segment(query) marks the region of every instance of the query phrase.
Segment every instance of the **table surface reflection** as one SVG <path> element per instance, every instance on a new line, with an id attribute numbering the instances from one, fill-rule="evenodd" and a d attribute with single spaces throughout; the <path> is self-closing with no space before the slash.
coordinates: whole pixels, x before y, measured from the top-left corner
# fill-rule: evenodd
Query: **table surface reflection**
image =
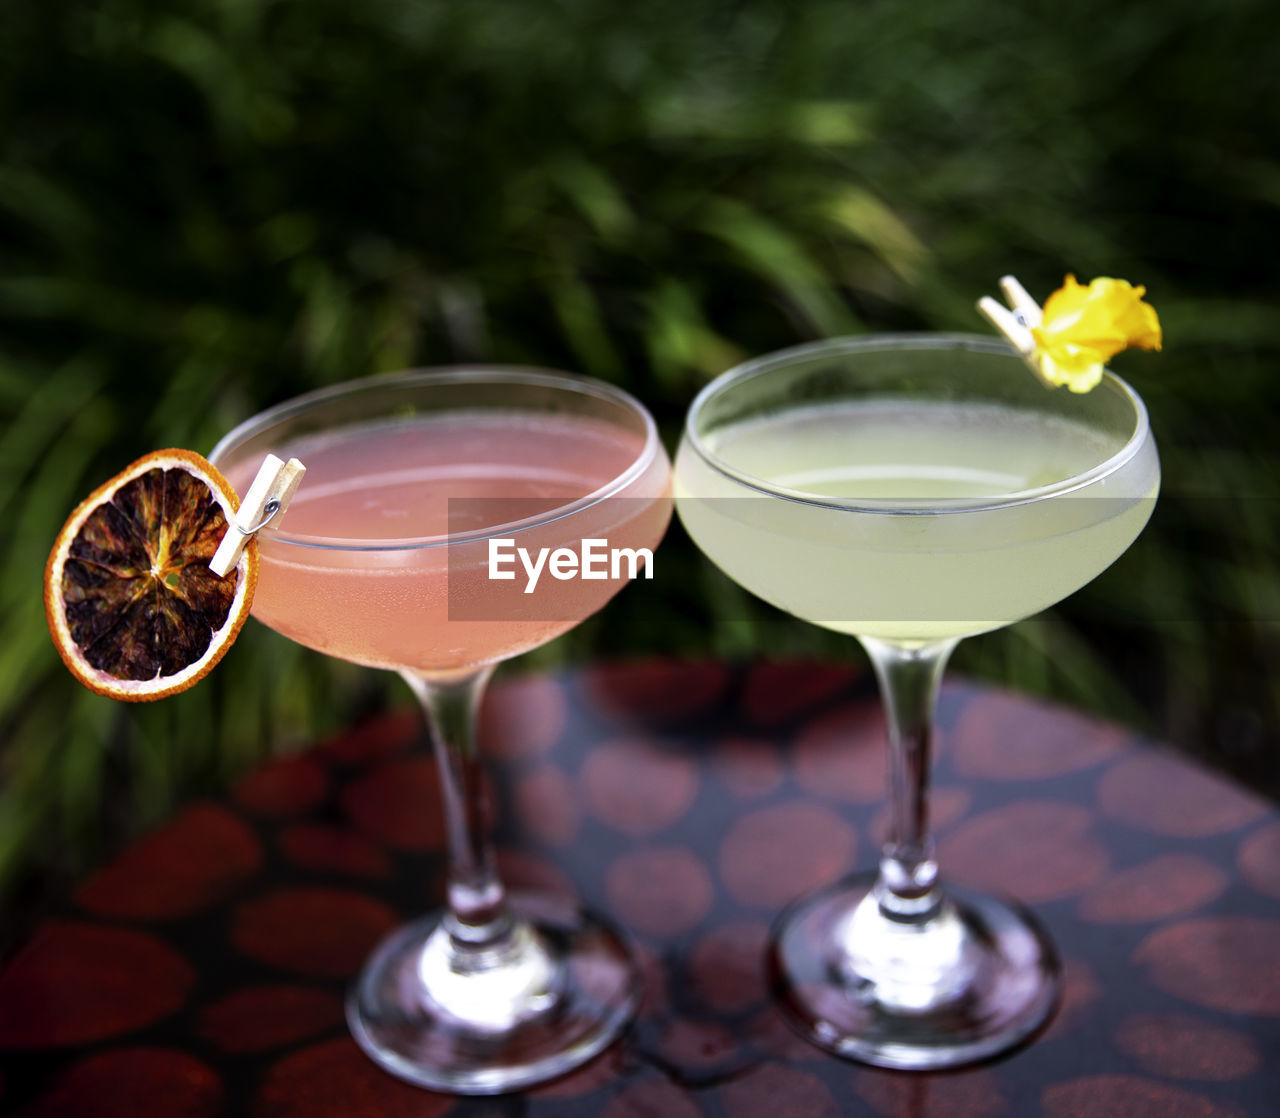
<path id="1" fill-rule="evenodd" d="M 0 974 L 0 1109 L 30 1118 L 153 1116 L 180 1118 L 481 1118 L 554 1116 L 772 1118 L 866 1115 L 890 1118 L 1085 1118 L 1237 1118 L 1280 1113 L 1280 810 L 1121 728 L 1004 691 L 953 681 L 942 692 L 934 800 L 939 852 L 945 875 L 1023 899 L 1049 926 L 1065 958 L 1065 999 L 1047 1031 L 1016 1054 L 978 1068 L 924 1076 L 880 1071 L 830 1058 L 794 1036 L 771 1006 L 760 965 L 770 921 L 785 903 L 849 870 L 871 866 L 885 825 L 883 725 L 870 676 L 840 665 L 648 662 L 552 676 L 509 676 L 491 689 L 481 739 L 493 761 L 501 868 L 509 884 L 565 891 L 610 914 L 639 940 L 647 987 L 639 1019 L 625 1039 L 578 1072 L 519 1096 L 461 1100 L 408 1087 L 375 1069 L 345 1034 L 342 993 L 372 945 L 389 929 L 432 905 L 443 889 L 437 778 L 411 711 L 390 714 L 247 775 L 223 799 L 194 802 L 86 881 Z"/>

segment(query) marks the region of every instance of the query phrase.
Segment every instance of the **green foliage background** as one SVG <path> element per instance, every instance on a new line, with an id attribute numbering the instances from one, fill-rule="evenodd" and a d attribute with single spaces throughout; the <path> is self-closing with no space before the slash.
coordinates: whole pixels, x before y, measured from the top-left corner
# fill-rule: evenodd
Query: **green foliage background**
<path id="1" fill-rule="evenodd" d="M 13 903 L 82 866 L 107 844 L 162 817 L 176 798 L 226 780 L 271 750 L 298 747 L 365 709 L 407 700 L 390 681 L 312 656 L 253 625 L 207 683 L 167 702 L 129 709 L 82 692 L 62 668 L 45 634 L 39 588 L 43 560 L 62 520 L 83 494 L 144 451 L 171 444 L 207 450 L 222 432 L 260 407 L 316 385 L 409 365 L 499 360 L 579 369 L 627 386 L 651 405 L 673 447 L 683 411 L 699 386 L 743 356 L 824 335 L 895 329 L 983 329 L 972 303 L 1009 270 L 1043 298 L 1068 271 L 1143 281 L 1166 326 L 1163 355 L 1125 355 L 1117 364 L 1148 400 L 1165 467 L 1165 495 L 1145 536 L 1107 575 L 1051 613 L 961 646 L 956 667 L 1122 718 L 1200 754 L 1275 794 L 1279 670 L 1277 276 L 1280 111 L 1273 8 L 1264 0 L 978 4 L 970 0 L 645 0 L 96 0 L 6 4 L 0 60 L 0 889 Z M 675 530 L 663 552 L 661 592 L 633 592 L 528 664 L 639 654 L 857 656 L 848 643 L 771 613 L 709 569 Z"/>

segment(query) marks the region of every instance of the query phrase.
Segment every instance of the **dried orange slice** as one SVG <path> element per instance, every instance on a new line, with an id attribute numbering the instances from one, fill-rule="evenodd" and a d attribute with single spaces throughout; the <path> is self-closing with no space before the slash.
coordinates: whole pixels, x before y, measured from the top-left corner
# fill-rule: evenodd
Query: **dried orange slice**
<path id="1" fill-rule="evenodd" d="M 218 662 L 234 640 L 249 613 L 258 573 L 257 540 L 250 540 L 236 566 L 222 579 L 207 567 L 239 504 L 239 498 L 222 474 L 201 456 L 187 450 L 169 449 L 149 453 L 107 482 L 76 508 L 60 532 L 46 566 L 44 597 L 49 627 L 59 653 L 73 674 L 94 692 L 133 702 L 156 699 L 190 688 Z"/>

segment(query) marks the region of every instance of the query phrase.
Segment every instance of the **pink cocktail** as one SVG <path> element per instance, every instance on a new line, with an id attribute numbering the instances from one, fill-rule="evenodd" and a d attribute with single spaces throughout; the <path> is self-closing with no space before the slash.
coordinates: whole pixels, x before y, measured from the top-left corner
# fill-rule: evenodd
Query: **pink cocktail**
<path id="1" fill-rule="evenodd" d="M 253 615 L 299 644 L 354 663 L 396 670 L 422 702 L 441 772 L 449 861 L 446 907 L 395 932 L 378 948 L 348 997 L 348 1019 L 356 1039 L 383 1067 L 415 1083 L 460 1093 L 495 1093 L 538 1082 L 576 1066 L 608 1044 L 631 1017 L 637 996 L 637 969 L 623 937 L 597 918 L 549 897 L 508 895 L 496 874 L 474 736 L 475 713 L 493 665 L 553 639 L 600 608 L 648 562 L 670 519 L 669 464 L 648 413 L 628 395 L 605 384 L 563 374 L 515 369 L 454 369 L 403 373 L 335 386 L 277 406 L 245 422 L 221 441 L 210 457 L 243 493 L 266 453 L 301 459 L 308 471 L 281 524 L 260 533 L 261 571 Z"/>
<path id="2" fill-rule="evenodd" d="M 504 527 L 543 517 L 607 487 L 645 454 L 643 435 L 591 417 L 476 412 L 357 427 L 339 437 L 303 438 L 283 448 L 308 466 L 305 483 L 291 504 L 283 532 L 266 537 L 254 615 L 277 631 L 310 648 L 359 664 L 436 675 L 503 660 L 545 643 L 599 609 L 619 588 L 615 580 L 540 577 L 531 596 L 522 592 L 529 579 L 517 563 L 518 580 L 489 579 L 488 539 L 509 538 L 528 553 L 572 545 L 583 538 L 605 538 L 616 547 L 651 547 L 663 529 L 665 473 L 660 459 L 623 491 L 569 516 L 510 530 Z M 483 599 L 502 594 L 501 608 L 490 608 Z"/>

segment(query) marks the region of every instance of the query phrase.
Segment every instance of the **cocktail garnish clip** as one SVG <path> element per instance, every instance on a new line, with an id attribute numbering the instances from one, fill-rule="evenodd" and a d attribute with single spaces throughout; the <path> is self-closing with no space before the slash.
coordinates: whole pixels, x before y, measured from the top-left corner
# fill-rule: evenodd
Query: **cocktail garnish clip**
<path id="1" fill-rule="evenodd" d="M 1100 276 L 1084 286 L 1068 273 L 1062 286 L 1048 297 L 1042 309 L 1013 276 L 1003 276 L 999 284 L 1010 309 L 988 296 L 978 300 L 977 308 L 1013 346 L 1040 380 L 1048 387 L 1066 386 L 1073 393 L 1089 392 L 1101 382 L 1109 359 L 1129 347 L 1158 351 L 1162 345 L 1162 329 L 1154 307 L 1143 301 L 1146 288 L 1121 279 Z"/>
<path id="2" fill-rule="evenodd" d="M 298 488 L 306 469 L 298 459 L 292 458 L 287 462 L 272 454 L 268 454 L 241 503 L 209 565 L 210 569 L 220 577 L 224 577 L 236 565 L 244 548 L 253 535 L 282 514 Z"/>
<path id="3" fill-rule="evenodd" d="M 1031 331 L 1041 325 L 1042 317 L 1041 307 L 1013 275 L 1005 275 L 998 282 L 1009 307 L 1003 306 L 992 296 L 983 296 L 977 303 L 978 309 L 1014 347 L 1041 381 L 1051 388 L 1054 384 L 1045 373 L 1038 358 L 1036 340 Z"/>

